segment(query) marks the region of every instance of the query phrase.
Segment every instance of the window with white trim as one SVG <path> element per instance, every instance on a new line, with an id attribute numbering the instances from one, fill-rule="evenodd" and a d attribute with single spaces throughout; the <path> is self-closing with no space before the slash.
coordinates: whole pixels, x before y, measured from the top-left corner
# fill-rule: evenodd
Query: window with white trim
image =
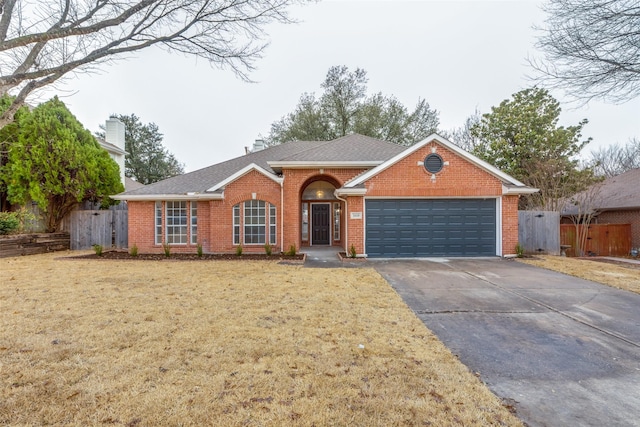
<path id="1" fill-rule="evenodd" d="M 340 203 L 335 201 L 334 206 L 334 241 L 339 241 L 340 239 Z"/>
<path id="2" fill-rule="evenodd" d="M 271 245 L 275 245 L 277 241 L 276 238 L 277 238 L 276 233 L 277 229 L 276 214 L 276 207 L 273 205 L 269 205 L 269 213 L 270 211 L 269 220 L 269 242 Z"/>
<path id="3" fill-rule="evenodd" d="M 190 223 L 191 227 L 190 234 L 190 238 L 191 244 L 195 245 L 198 243 L 197 230 L 197 202 L 193 200 L 190 204 L 191 211 L 190 212 Z"/>
<path id="4" fill-rule="evenodd" d="M 244 202 L 244 244 L 264 244 L 265 242 L 266 223 L 265 206 L 265 202 L 260 200 L 250 200 Z"/>
<path id="5" fill-rule="evenodd" d="M 233 241 L 234 245 L 244 244 L 247 245 L 253 245 L 264 244 L 268 242 L 274 246 L 277 242 L 277 215 L 276 206 L 261 200 L 248 200 L 233 206 Z"/>
<path id="6" fill-rule="evenodd" d="M 240 205 L 238 204 L 233 207 L 233 244 L 235 245 L 239 245 L 240 243 Z"/>
<path id="7" fill-rule="evenodd" d="M 188 228 L 187 225 L 188 221 L 187 214 L 187 201 L 166 201 L 165 206 L 166 218 L 165 216 L 166 226 L 165 224 L 166 233 L 165 240 L 167 244 L 187 244 L 187 232 Z"/>
<path id="8" fill-rule="evenodd" d="M 162 201 L 156 201 L 155 204 L 155 244 L 158 245 L 162 244 Z"/>

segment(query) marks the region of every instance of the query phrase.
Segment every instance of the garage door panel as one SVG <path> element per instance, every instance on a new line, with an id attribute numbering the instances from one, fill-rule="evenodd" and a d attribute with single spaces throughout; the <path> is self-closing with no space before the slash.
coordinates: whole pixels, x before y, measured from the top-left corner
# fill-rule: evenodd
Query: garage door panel
<path id="1" fill-rule="evenodd" d="M 493 256 L 496 252 L 496 199 L 394 199 L 392 200 L 366 200 L 366 250 L 369 257 L 409 257 L 432 256 Z"/>

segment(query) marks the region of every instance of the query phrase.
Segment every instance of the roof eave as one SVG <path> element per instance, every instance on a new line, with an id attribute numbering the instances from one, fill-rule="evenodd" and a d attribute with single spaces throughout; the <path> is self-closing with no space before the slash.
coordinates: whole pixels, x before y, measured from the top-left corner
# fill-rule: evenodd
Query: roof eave
<path id="1" fill-rule="evenodd" d="M 540 191 L 539 189 L 531 187 L 525 186 L 514 186 L 516 187 L 502 185 L 502 195 L 527 195 L 536 193 Z"/>
<path id="2" fill-rule="evenodd" d="M 279 171 L 284 168 L 291 169 L 306 169 L 329 168 L 337 168 L 341 169 L 352 168 L 373 168 L 383 163 L 383 161 L 270 161 L 266 163 L 275 171 Z"/>
<path id="3" fill-rule="evenodd" d="M 240 178 L 250 172 L 255 170 L 268 178 L 281 185 L 283 182 L 283 178 L 273 174 L 269 172 L 263 168 L 254 163 L 251 163 L 238 171 L 224 180 L 216 184 L 207 190 L 207 192 L 211 192 L 216 191 L 224 187 L 230 183 Z"/>
<path id="4" fill-rule="evenodd" d="M 366 195 L 368 189 L 364 188 L 344 188 L 344 187 L 335 190 L 335 195 L 340 196 L 362 196 Z"/>
<path id="5" fill-rule="evenodd" d="M 128 195 L 123 193 L 109 197 L 115 200 L 128 201 L 147 201 L 170 200 L 197 200 L 201 201 L 210 200 L 220 200 L 224 199 L 224 193 L 194 193 L 172 194 L 156 194 L 134 195 Z"/>

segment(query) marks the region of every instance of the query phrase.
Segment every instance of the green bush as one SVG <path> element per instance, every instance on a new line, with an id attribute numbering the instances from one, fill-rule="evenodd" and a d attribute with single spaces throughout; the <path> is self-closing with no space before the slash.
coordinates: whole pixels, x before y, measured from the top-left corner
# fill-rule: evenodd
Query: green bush
<path id="1" fill-rule="evenodd" d="M 163 248 L 165 257 L 169 258 L 171 255 L 171 248 L 169 244 L 165 242 L 164 244 L 163 242 Z"/>
<path id="2" fill-rule="evenodd" d="M 17 212 L 0 212 L 0 234 L 4 235 L 5 234 L 9 234 L 19 229 L 20 225 L 20 220 L 19 216 Z"/>
<path id="3" fill-rule="evenodd" d="M 198 244 L 197 247 L 197 255 L 198 257 L 202 257 L 203 255 L 203 248 L 201 244 Z"/>
<path id="4" fill-rule="evenodd" d="M 272 246 L 268 243 L 267 242 L 264 246 L 265 252 L 267 256 L 271 256 L 272 254 Z"/>
<path id="5" fill-rule="evenodd" d="M 297 253 L 297 249 L 295 245 L 296 244 L 292 244 L 289 248 L 289 250 L 285 252 L 285 255 L 288 256 L 295 256 Z"/>
<path id="6" fill-rule="evenodd" d="M 98 256 L 102 256 L 103 252 L 103 246 L 98 244 L 96 244 L 92 246 L 94 250 L 96 255 Z"/>
<path id="7" fill-rule="evenodd" d="M 243 248 L 242 245 L 238 245 L 235 252 L 237 256 L 241 256 L 243 252 Z"/>
<path id="8" fill-rule="evenodd" d="M 524 248 L 519 242 L 515 247 L 516 256 L 521 259 L 524 255 Z"/>
<path id="9" fill-rule="evenodd" d="M 354 244 L 350 244 L 352 245 L 349 248 L 349 257 L 352 258 L 356 258 L 357 253 Z"/>
<path id="10" fill-rule="evenodd" d="M 136 244 L 132 244 L 134 245 L 131 247 L 129 252 L 132 257 L 137 257 L 138 255 L 138 248 Z"/>

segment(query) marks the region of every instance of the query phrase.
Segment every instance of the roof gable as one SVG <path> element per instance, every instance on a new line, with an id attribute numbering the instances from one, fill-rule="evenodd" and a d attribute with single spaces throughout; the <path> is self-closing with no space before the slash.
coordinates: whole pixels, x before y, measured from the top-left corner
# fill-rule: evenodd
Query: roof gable
<path id="1" fill-rule="evenodd" d="M 520 187 L 523 189 L 530 189 L 526 185 L 479 158 L 466 151 L 439 135 L 434 133 L 423 140 L 404 150 L 388 160 L 348 182 L 343 186 L 346 188 L 353 188 L 362 184 L 374 176 L 391 167 L 408 156 L 421 149 L 426 145 L 434 141 L 452 151 L 481 169 L 501 180 L 505 184 L 512 187 Z M 511 194 L 517 194 L 512 189 Z"/>
<path id="2" fill-rule="evenodd" d="M 227 178 L 216 184 L 210 188 L 205 191 L 208 192 L 214 192 L 224 188 L 228 184 L 238 179 L 252 171 L 256 171 L 271 179 L 276 182 L 280 184 L 283 182 L 283 178 L 273 174 L 269 172 L 263 168 L 259 166 L 254 163 L 251 163 Z"/>

